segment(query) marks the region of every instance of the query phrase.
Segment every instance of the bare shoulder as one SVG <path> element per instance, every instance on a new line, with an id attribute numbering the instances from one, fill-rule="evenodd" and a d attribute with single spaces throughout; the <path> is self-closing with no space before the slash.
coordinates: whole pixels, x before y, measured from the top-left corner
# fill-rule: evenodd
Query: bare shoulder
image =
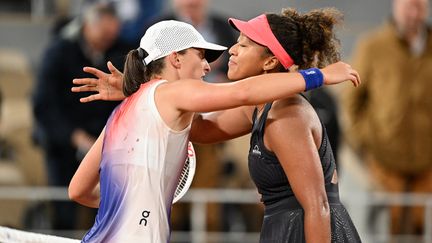
<path id="1" fill-rule="evenodd" d="M 306 124 L 311 123 L 309 122 L 314 121 L 318 118 L 316 113 L 310 103 L 300 95 L 294 95 L 285 99 L 275 101 L 269 114 L 269 118 L 278 119 L 282 119 L 289 118 L 289 120 L 297 121 Z"/>
<path id="2" fill-rule="evenodd" d="M 302 141 L 311 134 L 316 146 L 320 146 L 322 127 L 317 114 L 309 102 L 300 95 L 295 95 L 286 99 L 275 101 L 269 113 L 266 128 L 266 144 L 271 150 L 272 146 L 271 141 L 284 140 L 285 142 L 288 137 L 292 141 L 298 141 L 293 145 L 298 147 L 301 143 L 297 142 Z"/>

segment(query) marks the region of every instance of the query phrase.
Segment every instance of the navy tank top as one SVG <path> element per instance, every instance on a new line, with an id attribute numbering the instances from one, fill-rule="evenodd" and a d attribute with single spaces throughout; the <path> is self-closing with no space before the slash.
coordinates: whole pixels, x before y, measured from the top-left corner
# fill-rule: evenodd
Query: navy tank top
<path id="1" fill-rule="evenodd" d="M 253 123 L 252 134 L 250 142 L 250 148 L 248 158 L 248 163 L 250 175 L 256 186 L 259 192 L 262 196 L 261 200 L 266 207 L 280 201 L 294 196 L 293 192 L 286 175 L 278 159 L 274 153 L 266 149 L 263 138 L 264 136 L 265 126 L 269 110 L 271 109 L 273 103 L 267 103 L 264 107 L 261 117 L 257 119 L 258 110 L 255 108 L 253 115 Z M 324 176 L 326 188 L 332 187 L 331 180 L 336 166 L 335 161 L 328 137 L 324 126 L 321 121 L 322 127 L 322 140 L 320 148 L 318 150 Z"/>

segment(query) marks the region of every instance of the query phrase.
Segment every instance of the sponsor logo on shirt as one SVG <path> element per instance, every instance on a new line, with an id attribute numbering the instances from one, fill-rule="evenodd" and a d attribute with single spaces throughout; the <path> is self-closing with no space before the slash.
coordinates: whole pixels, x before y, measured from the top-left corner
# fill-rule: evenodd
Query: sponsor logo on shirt
<path id="1" fill-rule="evenodd" d="M 255 145 L 253 148 L 252 153 L 257 155 L 261 155 L 261 152 L 258 146 L 259 145 Z"/>
<path id="2" fill-rule="evenodd" d="M 150 215 L 150 211 L 144 210 L 142 213 L 142 217 L 144 217 L 140 220 L 139 225 L 140 225 L 144 224 L 142 225 L 147 226 L 147 219 Z"/>

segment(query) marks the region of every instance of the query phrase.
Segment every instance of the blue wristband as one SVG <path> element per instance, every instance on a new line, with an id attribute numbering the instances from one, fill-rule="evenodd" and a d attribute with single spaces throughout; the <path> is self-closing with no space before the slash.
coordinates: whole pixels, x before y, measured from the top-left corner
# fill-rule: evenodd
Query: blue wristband
<path id="1" fill-rule="evenodd" d="M 306 87 L 305 90 L 306 91 L 317 88 L 323 85 L 323 75 L 321 71 L 317 68 L 309 68 L 311 69 L 301 70 L 299 72 L 303 77 L 304 78 Z"/>

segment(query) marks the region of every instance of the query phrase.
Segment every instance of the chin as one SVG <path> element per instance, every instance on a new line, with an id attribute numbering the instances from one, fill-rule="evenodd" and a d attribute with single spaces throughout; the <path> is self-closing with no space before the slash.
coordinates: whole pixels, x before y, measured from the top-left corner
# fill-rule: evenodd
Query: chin
<path id="1" fill-rule="evenodd" d="M 239 79 L 237 79 L 232 75 L 228 73 L 227 76 L 227 78 L 231 81 L 235 81 Z"/>
<path id="2" fill-rule="evenodd" d="M 228 70 L 227 75 L 228 79 L 231 81 L 236 81 L 242 79 L 242 77 L 235 72 L 230 70 Z"/>

